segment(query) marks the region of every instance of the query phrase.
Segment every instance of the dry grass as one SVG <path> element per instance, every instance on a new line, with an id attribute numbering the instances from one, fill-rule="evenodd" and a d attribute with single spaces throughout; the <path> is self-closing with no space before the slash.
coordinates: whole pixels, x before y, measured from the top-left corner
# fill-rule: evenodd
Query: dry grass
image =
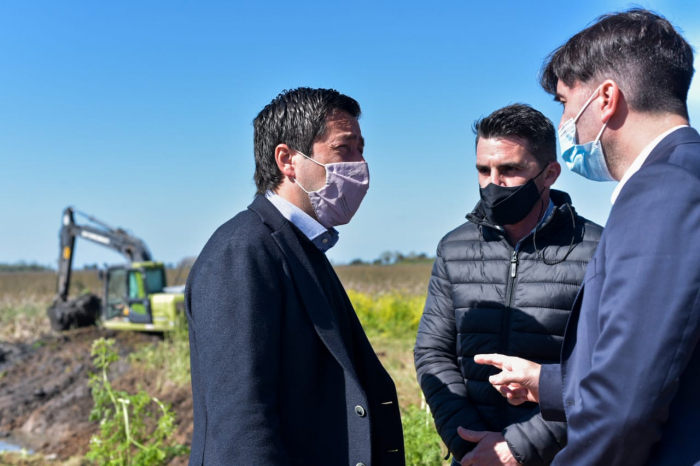
<path id="1" fill-rule="evenodd" d="M 377 295 L 392 292 L 397 292 L 411 296 L 422 295 L 426 294 L 431 273 L 432 265 L 428 264 L 406 264 L 402 265 L 392 265 L 382 266 L 368 265 L 346 266 L 336 266 L 335 269 L 345 288 L 372 295 Z"/>
<path id="2" fill-rule="evenodd" d="M 405 410 L 411 405 L 420 405 L 421 401 L 421 392 L 417 382 L 414 365 L 413 354 L 414 338 L 408 338 L 400 339 L 377 336 L 370 337 L 371 343 L 380 360 L 387 371 L 391 376 L 395 383 L 401 408 Z"/>
<path id="3" fill-rule="evenodd" d="M 46 315 L 46 309 L 51 302 L 51 298 L 34 294 L 25 293 L 24 295 L 14 296 L 7 294 L 0 295 L 0 341 L 13 342 L 23 342 L 32 341 L 41 335 L 51 331 L 49 321 Z"/>
<path id="4" fill-rule="evenodd" d="M 0 272 L 0 297 L 9 297 L 37 296 L 50 301 L 56 293 L 57 285 L 57 275 L 53 272 Z M 72 272 L 69 296 L 77 296 L 85 291 L 100 295 L 102 291 L 102 283 L 99 279 L 97 270 L 81 270 Z M 178 271 L 167 269 L 168 285 L 184 284 L 188 270 L 183 271 L 178 278 Z M 179 283 L 174 283 L 177 277 Z"/>
<path id="5" fill-rule="evenodd" d="M 0 341 L 12 342 L 25 341 L 32 341 L 42 334 L 50 332 L 50 324 L 45 311 L 51 304 L 55 296 L 57 284 L 57 274 L 50 272 L 20 272 L 14 273 L 2 272 L 0 276 Z M 72 276 L 69 297 L 75 297 L 87 291 L 98 295 L 102 295 L 102 283 L 99 279 L 98 271 L 75 271 Z M 178 270 L 167 270 L 167 276 L 169 284 L 174 284 L 178 274 Z M 186 278 L 186 270 L 180 276 L 178 281 L 182 284 Z"/>

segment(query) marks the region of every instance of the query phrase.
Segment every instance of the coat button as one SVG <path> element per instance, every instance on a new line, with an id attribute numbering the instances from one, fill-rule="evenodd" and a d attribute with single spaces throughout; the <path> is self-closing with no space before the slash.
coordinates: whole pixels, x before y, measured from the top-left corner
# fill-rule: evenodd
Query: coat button
<path id="1" fill-rule="evenodd" d="M 363 407 L 358 405 L 358 406 L 355 407 L 355 411 L 357 415 L 361 417 L 365 417 L 366 413 L 364 408 Z"/>
<path id="2" fill-rule="evenodd" d="M 357 463 L 357 465 L 355 466 L 365 466 L 365 464 L 363 463 Z"/>

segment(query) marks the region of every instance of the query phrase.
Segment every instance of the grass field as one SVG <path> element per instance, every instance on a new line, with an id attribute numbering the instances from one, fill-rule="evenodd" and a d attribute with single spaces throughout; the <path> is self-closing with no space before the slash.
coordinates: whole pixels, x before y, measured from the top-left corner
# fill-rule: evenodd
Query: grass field
<path id="1" fill-rule="evenodd" d="M 431 265 L 425 264 L 381 266 L 361 265 L 335 267 L 346 288 L 358 315 L 380 359 L 396 383 L 403 417 L 407 454 L 407 465 L 447 465 L 442 459 L 446 451 L 434 430 L 431 415 L 422 408 L 422 399 L 415 375 L 412 350 L 430 276 Z M 34 272 L 30 273 L 0 273 L 0 341 L 30 342 L 40 334 L 51 332 L 45 312 L 55 293 L 56 277 L 51 273 Z M 97 271 L 79 271 L 74 273 L 71 288 L 71 297 L 85 292 L 102 293 Z M 179 347 L 188 352 L 187 342 L 182 345 L 175 344 L 163 345 L 163 351 L 170 352 L 170 356 L 149 349 L 140 354 L 140 358 L 155 367 L 164 366 L 163 373 L 159 377 L 171 379 L 176 376 L 168 373 L 162 361 L 172 357 L 173 348 Z M 187 355 L 178 359 L 185 362 L 186 367 L 178 369 L 180 383 L 187 383 L 189 372 Z M 168 270 L 168 284 L 183 284 L 186 277 L 182 273 L 176 283 L 177 270 Z"/>

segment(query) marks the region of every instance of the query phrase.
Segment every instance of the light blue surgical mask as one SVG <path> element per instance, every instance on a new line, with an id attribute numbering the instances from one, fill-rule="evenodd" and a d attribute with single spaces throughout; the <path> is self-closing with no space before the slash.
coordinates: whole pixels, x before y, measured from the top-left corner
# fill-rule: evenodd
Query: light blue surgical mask
<path id="1" fill-rule="evenodd" d="M 593 94 L 584 105 L 576 117 L 568 120 L 559 129 L 558 134 L 561 153 L 563 159 L 569 169 L 573 172 L 593 181 L 616 181 L 610 173 L 607 167 L 602 146 L 600 139 L 607 124 L 605 123 L 594 141 L 583 144 L 578 144 L 576 134 L 576 123 L 584 111 L 590 104 L 598 94 L 600 87 L 598 87 Z"/>

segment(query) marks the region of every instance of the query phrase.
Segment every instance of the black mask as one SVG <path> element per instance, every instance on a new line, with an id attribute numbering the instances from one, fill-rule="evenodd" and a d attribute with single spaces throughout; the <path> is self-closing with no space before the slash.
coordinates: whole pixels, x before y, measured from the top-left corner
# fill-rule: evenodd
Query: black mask
<path id="1" fill-rule="evenodd" d="M 523 185 L 512 187 L 507 187 L 501 186 L 491 183 L 484 188 L 480 188 L 481 208 L 488 220 L 497 225 L 508 225 L 517 223 L 527 216 L 537 202 L 541 198 L 541 194 L 538 190 L 534 180 L 543 173 L 547 166 L 545 166 L 538 174 Z"/>

